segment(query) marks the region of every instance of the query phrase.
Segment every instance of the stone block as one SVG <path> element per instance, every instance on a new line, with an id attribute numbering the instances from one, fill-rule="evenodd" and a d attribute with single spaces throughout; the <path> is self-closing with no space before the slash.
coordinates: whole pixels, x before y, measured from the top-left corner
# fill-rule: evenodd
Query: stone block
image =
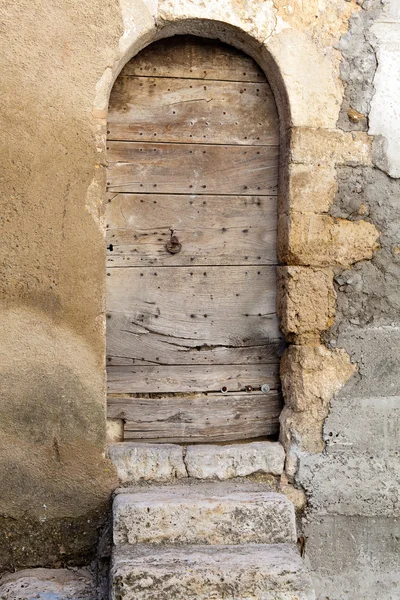
<path id="1" fill-rule="evenodd" d="M 286 472 L 293 477 L 297 469 L 298 456 L 304 452 L 321 453 L 325 446 L 322 434 L 324 419 L 328 416 L 330 400 L 333 396 L 344 384 L 355 371 L 356 367 L 351 363 L 348 355 L 342 350 L 331 351 L 324 346 L 295 346 L 291 345 L 285 352 L 281 360 L 281 381 L 286 404 L 280 416 L 280 440 L 287 452 L 286 463 Z"/>
<path id="2" fill-rule="evenodd" d="M 350 516 L 357 515 L 371 517 L 377 516 L 400 517 L 399 489 L 400 485 L 400 464 L 397 451 L 383 455 L 374 456 L 370 453 L 356 453 L 350 449 L 344 450 L 328 447 L 327 452 L 323 454 L 303 456 L 300 460 L 297 478 L 298 483 L 303 486 L 309 498 L 309 507 L 314 513 L 323 514 L 338 514 Z"/>
<path id="3" fill-rule="evenodd" d="M 87 569 L 77 569 L 73 570 L 61 569 L 51 569 L 38 568 L 20 571 L 7 575 L 0 579 L 0 596 L 1 600 L 96 600 L 97 596 L 93 576 Z"/>
<path id="4" fill-rule="evenodd" d="M 267 473 L 275 475 L 282 475 L 285 457 L 285 453 L 280 443 L 264 441 L 241 444 L 236 444 L 220 446 L 216 445 L 203 445 L 189 446 L 186 451 L 185 462 L 189 476 L 200 479 L 216 479 L 223 480 L 237 477 L 241 477 L 256 473 Z"/>
<path id="5" fill-rule="evenodd" d="M 317 341 L 321 333 L 329 328 L 333 321 L 335 313 L 336 294 L 333 283 L 334 272 L 330 269 L 323 269 L 294 266 L 278 267 L 278 301 L 277 306 L 281 329 L 290 341 L 314 337 Z"/>
<path id="6" fill-rule="evenodd" d="M 306 562 L 310 567 L 317 598 L 321 600 L 363 600 L 367 598 L 373 600 L 399 600 L 400 593 L 400 520 L 396 518 L 326 515 L 322 516 L 309 516 L 304 533 L 306 539 L 305 554 Z"/>
<path id="7" fill-rule="evenodd" d="M 339 130 L 318 128 L 320 129 L 297 127 L 291 129 L 290 162 L 308 164 L 326 164 L 330 165 L 334 164 L 349 165 L 364 165 L 368 166 L 372 164 L 372 137 L 368 136 L 365 132 L 346 132 Z"/>
<path id="8" fill-rule="evenodd" d="M 279 204 L 280 214 L 291 212 L 289 211 L 324 213 L 328 212 L 335 198 L 337 190 L 337 183 L 336 170 L 333 165 L 319 164 L 313 165 L 292 163 L 283 172 L 280 187 Z"/>
<path id="9" fill-rule="evenodd" d="M 289 476 L 293 477 L 297 471 L 298 463 L 298 456 L 303 452 L 319 453 L 323 451 L 325 446 L 322 435 L 323 427 L 323 414 L 321 410 L 317 415 L 307 412 L 298 412 L 286 406 L 285 406 L 281 413 L 280 418 L 281 429 L 280 430 L 280 440 L 286 451 L 286 471 Z"/>
<path id="10" fill-rule="evenodd" d="M 296 541 L 294 506 L 284 495 L 267 491 L 264 485 L 225 482 L 221 483 L 157 487 L 132 493 L 121 493 L 115 497 L 113 509 L 114 541 L 116 545 L 145 543 L 162 544 L 215 544 L 283 543 Z"/>
<path id="11" fill-rule="evenodd" d="M 295 547 L 284 545 L 268 545 L 258 544 L 242 546 L 192 546 L 168 548 L 139 547 L 126 549 L 119 549 L 114 557 L 111 576 L 112 586 L 111 600 L 145 600 L 152 598 L 182 600 L 292 600 L 316 600 L 309 575 Z"/>
<path id="12" fill-rule="evenodd" d="M 349 450 L 353 452 L 370 453 L 376 456 L 388 456 L 400 449 L 400 396 L 376 397 L 363 398 L 350 396 L 333 399 L 329 415 L 324 426 L 324 439 L 329 446 L 336 449 Z"/>
<path id="13" fill-rule="evenodd" d="M 182 478 L 187 476 L 185 465 L 183 461 L 183 454 L 181 446 L 170 444 L 123 443 L 110 445 L 108 449 L 108 453 L 110 458 L 117 470 L 120 481 L 122 485 L 131 484 L 141 481 L 159 481 L 157 482 L 169 481 Z"/>
<path id="14" fill-rule="evenodd" d="M 373 224 L 362 220 L 356 221 L 350 221 L 325 215 L 309 213 L 294 213 L 280 215 L 278 227 L 278 254 L 280 262 L 284 264 L 322 267 L 337 266 L 348 267 L 358 261 L 372 258 L 374 252 L 379 246 L 378 242 L 379 232 Z"/>
<path id="15" fill-rule="evenodd" d="M 329 406 L 329 402 L 335 392 L 337 392 L 355 371 L 356 367 L 350 362 L 350 358 L 344 350 L 331 350 L 322 345 L 316 346 L 296 346 L 292 345 L 287 348 L 281 360 L 281 378 L 286 406 L 298 412 L 306 411 L 310 415 L 318 416 L 322 413 L 326 417 Z"/>

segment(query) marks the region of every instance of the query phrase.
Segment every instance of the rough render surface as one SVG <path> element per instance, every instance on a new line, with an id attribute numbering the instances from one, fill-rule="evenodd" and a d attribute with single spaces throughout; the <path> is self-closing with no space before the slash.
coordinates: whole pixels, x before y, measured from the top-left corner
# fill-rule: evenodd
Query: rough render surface
<path id="1" fill-rule="evenodd" d="M 92 573 L 86 569 L 66 570 L 68 569 L 52 569 L 36 568 L 17 572 L 4 576 L 0 581 L 0 598 L 3 600 L 94 600 L 97 598 L 94 579 Z"/>
<path id="2" fill-rule="evenodd" d="M 113 536 L 115 545 L 146 543 L 159 544 L 215 544 L 284 543 L 296 542 L 295 516 L 293 504 L 282 494 L 266 491 L 264 486 L 259 484 L 220 482 L 195 485 L 180 484 L 173 486 L 157 487 L 118 494 L 114 500 L 113 511 Z"/>
<path id="3" fill-rule="evenodd" d="M 257 544 L 246 546 L 245 552 L 242 546 L 192 547 L 181 547 L 157 549 L 140 546 L 135 549 L 129 548 L 119 549 L 113 562 L 112 575 L 113 587 L 112 600 L 146 600 L 150 595 L 154 598 L 173 598 L 177 600 L 208 600 L 212 598 L 216 600 L 244 600 L 250 598 L 257 600 L 315 600 L 315 596 L 310 578 L 296 549 L 287 544 L 269 545 Z M 179 577 L 175 576 L 178 569 Z"/>

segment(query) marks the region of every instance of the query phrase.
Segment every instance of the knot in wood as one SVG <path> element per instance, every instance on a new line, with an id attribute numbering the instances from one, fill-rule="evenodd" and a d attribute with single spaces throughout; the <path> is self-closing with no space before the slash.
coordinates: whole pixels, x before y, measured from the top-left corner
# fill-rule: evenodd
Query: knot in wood
<path id="1" fill-rule="evenodd" d="M 170 239 L 166 244 L 166 247 L 165 245 L 167 251 L 172 254 L 176 254 L 180 252 L 182 247 L 182 245 L 179 241 L 177 237 L 173 235 Z"/>

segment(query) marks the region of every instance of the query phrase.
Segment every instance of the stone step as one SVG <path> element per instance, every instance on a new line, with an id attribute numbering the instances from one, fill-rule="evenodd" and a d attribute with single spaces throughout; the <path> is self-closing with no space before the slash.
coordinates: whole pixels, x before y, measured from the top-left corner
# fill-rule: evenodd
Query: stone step
<path id="1" fill-rule="evenodd" d="M 202 444 L 184 447 L 173 444 L 154 444 L 129 442 L 110 444 L 108 448 L 108 456 L 116 467 L 120 481 L 122 485 L 133 485 L 141 481 L 170 482 L 188 477 L 204 480 L 210 480 L 214 479 L 223 480 L 246 476 L 256 473 L 265 473 L 279 476 L 283 473 L 285 454 L 283 447 L 279 442 L 262 441 L 239 444 L 228 444 L 222 445 Z"/>
<path id="2" fill-rule="evenodd" d="M 151 598 L 161 600 L 316 600 L 309 575 L 294 545 L 281 544 L 277 545 L 250 544 L 245 546 L 166 546 L 160 547 L 148 546 L 122 547 L 115 551 L 111 573 L 111 600 L 147 600 Z"/>
<path id="3" fill-rule="evenodd" d="M 295 514 L 293 505 L 284 495 L 268 491 L 265 485 L 245 483 L 220 482 L 194 485 L 180 484 L 147 488 L 118 494 L 115 499 L 113 509 L 114 545 L 143 543 L 162 544 L 180 543 L 187 544 L 229 544 L 250 543 L 270 544 L 296 542 Z"/>

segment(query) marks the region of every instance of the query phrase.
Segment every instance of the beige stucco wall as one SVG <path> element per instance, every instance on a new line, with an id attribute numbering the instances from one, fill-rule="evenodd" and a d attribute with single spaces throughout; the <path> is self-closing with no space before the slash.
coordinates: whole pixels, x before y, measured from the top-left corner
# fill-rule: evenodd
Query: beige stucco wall
<path id="1" fill-rule="evenodd" d="M 9 541 L 0 551 L 0 562 L 7 566 L 85 561 L 90 554 L 116 477 L 103 452 L 105 440 L 104 343 L 104 287 L 105 255 L 103 211 L 106 119 L 110 89 L 122 66 L 140 49 L 160 36 L 187 33 L 216 37 L 242 48 L 258 61 L 272 84 L 281 113 L 283 154 L 280 193 L 280 260 L 286 267 L 280 272 L 281 316 L 285 332 L 296 349 L 285 356 L 287 367 L 297 378 L 297 390 L 291 381 L 286 390 L 289 401 L 282 419 L 282 439 L 288 452 L 288 476 L 295 476 L 299 455 L 323 450 L 322 427 L 332 394 L 343 385 L 354 370 L 345 352 L 329 350 L 321 345 L 320 334 L 333 323 L 334 313 L 333 270 L 372 256 L 379 232 L 369 223 L 334 219 L 327 214 L 336 190 L 336 165 L 371 165 L 371 142 L 367 135 L 336 130 L 343 92 L 339 76 L 340 53 L 335 47 L 352 14 L 359 9 L 355 0 L 314 0 L 291 4 L 278 0 L 120 0 L 59 0 L 52 2 L 15 0 L 4 7 L 5 19 L 1 41 L 2 83 L 2 203 L 1 238 L 3 245 L 1 336 L 2 397 L 0 426 L 1 536 Z M 310 297 L 309 308 L 299 312 L 295 308 L 305 289 Z"/>

